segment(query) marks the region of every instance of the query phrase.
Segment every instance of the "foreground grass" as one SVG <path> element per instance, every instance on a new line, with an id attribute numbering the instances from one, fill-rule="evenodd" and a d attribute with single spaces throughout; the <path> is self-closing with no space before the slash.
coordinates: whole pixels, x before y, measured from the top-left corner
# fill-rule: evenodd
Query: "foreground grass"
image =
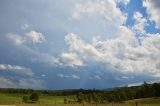
<path id="1" fill-rule="evenodd" d="M 40 98 L 38 103 L 35 105 L 40 104 L 46 104 L 50 105 L 50 104 L 54 105 L 52 104 L 63 104 L 64 102 L 64 98 L 66 98 L 68 100 L 72 100 L 76 97 L 74 96 L 52 96 L 40 95 L 39 98 Z M 24 105 L 24 103 L 22 101 L 22 99 L 24 95 L 20 94 L 0 94 L 0 105 L 6 105 L 19 104 L 23 104 Z M 25 104 L 30 106 L 34 104 Z"/>
<path id="2" fill-rule="evenodd" d="M 74 96 L 52 96 L 40 95 L 40 99 L 38 103 L 34 104 L 30 103 L 26 104 L 22 102 L 22 97 L 25 95 L 19 94 L 0 94 L 0 105 L 6 105 L 23 106 L 136 106 L 136 101 L 138 104 L 138 106 L 160 106 L 160 98 L 150 98 L 140 99 L 130 100 L 125 102 L 121 104 L 114 104 L 110 103 L 106 104 L 86 104 L 88 103 L 80 104 L 63 104 L 64 100 L 64 98 L 69 99 L 67 100 L 72 100 L 76 97 Z"/>
<path id="3" fill-rule="evenodd" d="M 134 106 L 136 101 L 139 105 L 137 106 L 160 106 L 160 98 L 144 98 L 142 99 L 138 99 L 126 101 L 125 104 Z"/>

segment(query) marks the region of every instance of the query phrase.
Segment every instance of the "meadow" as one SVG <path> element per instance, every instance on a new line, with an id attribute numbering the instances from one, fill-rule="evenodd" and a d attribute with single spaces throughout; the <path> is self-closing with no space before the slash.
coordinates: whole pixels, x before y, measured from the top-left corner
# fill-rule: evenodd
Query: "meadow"
<path id="1" fill-rule="evenodd" d="M 22 97 L 25 95 L 21 94 L 7 94 L 1 93 L 0 96 L 0 106 L 6 105 L 19 106 L 136 106 L 136 101 L 138 104 L 137 106 L 160 106 L 160 98 L 149 98 L 141 99 L 129 100 L 122 103 L 113 103 L 97 104 L 90 104 L 86 103 L 78 104 L 79 103 L 71 104 L 64 104 L 64 98 L 68 99 L 66 100 L 72 100 L 70 101 L 74 100 L 75 96 L 54 96 L 40 95 L 40 97 L 39 102 L 35 103 L 23 103 L 22 101 Z"/>

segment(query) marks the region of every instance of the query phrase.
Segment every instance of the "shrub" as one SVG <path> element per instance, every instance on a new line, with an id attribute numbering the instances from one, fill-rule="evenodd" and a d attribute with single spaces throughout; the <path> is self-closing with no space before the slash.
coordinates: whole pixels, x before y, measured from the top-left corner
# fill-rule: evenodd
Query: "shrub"
<path id="1" fill-rule="evenodd" d="M 23 102 L 28 103 L 29 99 L 29 97 L 27 96 L 23 96 Z"/>
<path id="2" fill-rule="evenodd" d="M 39 99 L 39 95 L 36 93 L 32 93 L 30 97 L 30 101 L 33 102 L 37 102 Z"/>
<path id="3" fill-rule="evenodd" d="M 64 104 L 67 104 L 67 100 L 68 99 L 64 98 Z"/>

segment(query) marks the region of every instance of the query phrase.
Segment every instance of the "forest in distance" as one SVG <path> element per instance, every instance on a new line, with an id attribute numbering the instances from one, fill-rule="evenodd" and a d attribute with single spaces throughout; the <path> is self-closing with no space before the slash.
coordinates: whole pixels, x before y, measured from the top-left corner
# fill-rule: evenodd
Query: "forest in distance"
<path id="1" fill-rule="evenodd" d="M 87 89 L 89 90 L 83 89 L 75 89 L 57 90 L 41 90 L 25 89 L 7 88 L 1 88 L 0 90 L 0 94 L 4 93 L 5 94 L 15 94 L 26 95 L 30 95 L 35 93 L 38 95 L 53 96 L 74 96 L 74 98 L 72 99 L 64 98 L 64 104 L 82 103 L 97 103 L 101 104 L 108 103 L 121 103 L 125 101 L 130 100 L 142 98 L 149 98 L 156 97 L 160 97 L 160 83 L 155 83 L 149 84 L 145 82 L 143 84 L 138 86 L 124 87 L 120 87 L 109 89 L 102 90 L 92 89 Z"/>

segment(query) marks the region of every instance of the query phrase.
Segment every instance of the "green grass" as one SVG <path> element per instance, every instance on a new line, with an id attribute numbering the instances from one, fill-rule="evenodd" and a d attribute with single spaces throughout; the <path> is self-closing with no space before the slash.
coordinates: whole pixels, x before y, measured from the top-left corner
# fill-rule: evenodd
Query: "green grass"
<path id="1" fill-rule="evenodd" d="M 51 96 L 41 95 L 39 96 L 40 100 L 39 98 L 39 103 L 37 104 L 63 104 L 64 100 L 65 97 L 67 100 L 73 100 L 75 96 Z M 22 104 L 22 97 L 25 95 L 19 94 L 0 94 L 0 105 L 4 105 L 7 104 L 5 105 L 14 104 Z M 30 103 L 29 105 L 31 105 Z"/>
<path id="2" fill-rule="evenodd" d="M 160 106 L 160 98 L 159 97 L 157 98 L 148 98 L 138 99 L 126 101 L 126 104 L 134 105 L 136 101 L 139 105 L 140 103 L 140 106 Z"/>
<path id="3" fill-rule="evenodd" d="M 72 100 L 76 97 L 74 96 L 52 96 L 40 95 L 40 99 L 38 103 L 34 104 L 30 103 L 26 104 L 22 102 L 22 97 L 25 95 L 19 94 L 0 94 L 0 105 L 7 105 L 24 106 L 83 106 L 83 104 L 63 104 L 64 98 L 66 98 L 68 100 Z M 135 106 L 135 102 L 137 101 L 138 102 L 138 106 L 160 106 L 160 98 L 147 98 L 143 99 L 139 99 L 131 100 L 127 101 L 122 104 L 97 104 L 99 105 L 93 104 L 86 104 L 85 102 L 84 106 Z"/>
<path id="4" fill-rule="evenodd" d="M 22 102 L 22 99 L 23 95 L 15 94 L 0 94 L 0 104 L 16 104 Z"/>
<path id="5" fill-rule="evenodd" d="M 43 104 L 63 104 L 64 102 L 64 98 L 66 98 L 68 100 L 74 100 L 74 97 L 76 96 L 40 96 L 40 103 Z"/>

